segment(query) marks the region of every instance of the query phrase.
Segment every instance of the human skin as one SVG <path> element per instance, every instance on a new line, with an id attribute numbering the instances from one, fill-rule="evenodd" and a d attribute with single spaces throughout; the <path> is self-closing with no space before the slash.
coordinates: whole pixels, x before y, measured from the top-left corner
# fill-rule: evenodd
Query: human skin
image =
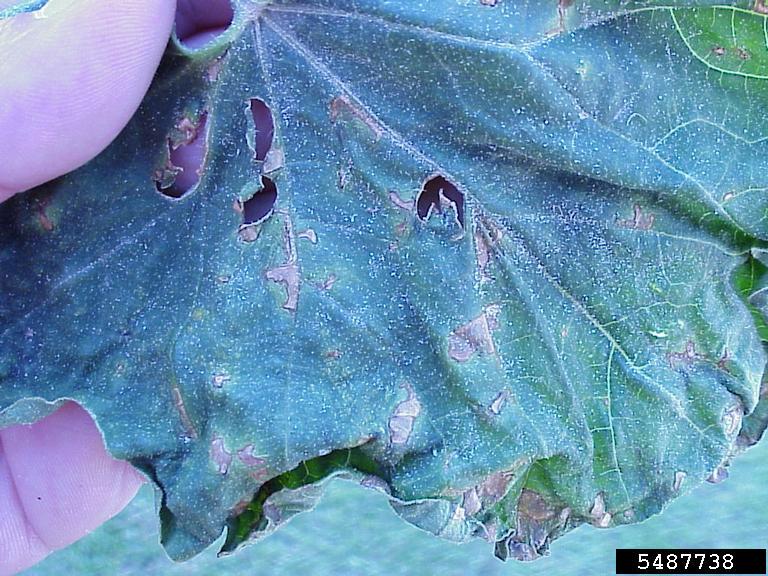
<path id="1" fill-rule="evenodd" d="M 101 152 L 113 140 L 135 112 L 151 82 L 165 48 L 175 19 L 177 34 L 188 48 L 200 47 L 227 28 L 233 13 L 228 0 L 88 0 L 50 0 L 41 13 L 19 15 L 0 21 L 0 187 L 0 202 L 77 168 Z M 88 413 L 73 401 L 39 422 L 0 429 L 0 576 L 16 573 L 36 563 L 53 551 L 69 545 L 120 511 L 133 497 L 145 478 L 126 462 L 115 460 L 107 452 L 100 432 Z M 174 160 L 182 171 L 196 170 L 202 154 L 194 145 L 186 146 Z M 14 5 L 20 0 L 0 0 L 0 12 Z"/>
<path id="2" fill-rule="evenodd" d="M 167 43 L 174 20 L 176 0 L 51 0 L 41 15 L 24 14 L 0 21 L 0 188 L 0 201 L 73 170 L 95 156 L 114 139 L 136 110 L 149 85 Z M 100 432 L 86 411 L 71 401 L 56 412 L 35 424 L 13 426 L 0 430 L 0 576 L 15 573 L 34 564 L 54 550 L 69 545 L 121 510 L 131 499 L 145 479 L 127 463 L 113 459 L 105 449 Z M 0 0 L 0 11 L 16 4 L 17 0 Z"/>

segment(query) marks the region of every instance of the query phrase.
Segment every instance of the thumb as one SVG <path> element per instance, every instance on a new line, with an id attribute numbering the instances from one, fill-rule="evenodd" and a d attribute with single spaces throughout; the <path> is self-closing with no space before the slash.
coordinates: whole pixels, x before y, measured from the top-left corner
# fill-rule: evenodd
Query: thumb
<path id="1" fill-rule="evenodd" d="M 104 149 L 125 125 L 136 110 L 150 83 L 170 35 L 176 4 L 174 0 L 50 0 L 40 11 L 17 15 L 0 21 L 0 134 L 0 201 L 79 167 Z M 0 15 L 13 5 L 43 4 L 39 2 L 0 0 Z"/>
<path id="2" fill-rule="evenodd" d="M 101 435 L 88 413 L 74 402 L 70 402 L 49 416 L 31 425 L 17 425 L 0 430 L 0 575 L 12 574 L 36 563 L 52 551 L 63 547 L 80 538 L 120 511 L 134 495 L 144 480 L 127 462 L 115 460 L 106 452 Z"/>

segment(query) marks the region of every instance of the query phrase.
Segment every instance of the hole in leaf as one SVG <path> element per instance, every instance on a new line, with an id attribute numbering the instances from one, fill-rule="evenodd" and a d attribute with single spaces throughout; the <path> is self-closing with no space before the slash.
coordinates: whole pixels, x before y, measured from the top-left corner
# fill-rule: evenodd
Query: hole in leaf
<path id="1" fill-rule="evenodd" d="M 166 165 L 157 171 L 154 178 L 158 191 L 171 198 L 180 199 L 198 184 L 207 152 L 206 125 L 207 113 L 203 112 L 199 117 L 196 124 L 186 116 L 177 124 L 167 141 L 168 153 Z"/>
<path id="2" fill-rule="evenodd" d="M 255 130 L 253 145 L 255 153 L 255 159 L 258 161 L 264 161 L 270 149 L 271 149 L 274 136 L 274 119 L 271 110 L 265 102 L 256 98 L 250 99 L 249 108 L 254 122 Z"/>
<path id="3" fill-rule="evenodd" d="M 417 215 L 422 220 L 427 219 L 431 211 L 435 210 L 441 214 L 446 202 L 451 203 L 455 206 L 458 221 L 462 228 L 464 227 L 464 196 L 454 184 L 441 175 L 435 175 L 426 181 L 416 201 Z"/>
<path id="4" fill-rule="evenodd" d="M 181 43 L 190 48 L 198 48 L 208 43 L 213 39 L 223 33 L 232 24 L 234 13 L 230 0 L 178 0 L 176 11 L 175 24 L 176 35 Z"/>
<path id="5" fill-rule="evenodd" d="M 277 197 L 277 190 L 276 186 L 272 180 L 262 175 L 262 188 L 242 204 L 243 214 L 243 225 L 246 226 L 260 223 L 272 213 Z"/>

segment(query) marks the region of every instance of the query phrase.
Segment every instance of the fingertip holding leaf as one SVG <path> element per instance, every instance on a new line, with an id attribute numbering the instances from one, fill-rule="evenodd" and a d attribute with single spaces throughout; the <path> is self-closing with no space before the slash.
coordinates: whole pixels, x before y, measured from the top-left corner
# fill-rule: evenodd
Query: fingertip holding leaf
<path id="1" fill-rule="evenodd" d="M 167 43 L 173 21 L 174 2 L 170 0 L 53 0 L 43 2 L 4 2 L 0 38 L 0 122 L 0 201 L 12 193 L 23 192 L 81 166 L 107 147 L 124 127 L 138 107 L 149 86 Z"/>
<path id="2" fill-rule="evenodd" d="M 545 553 L 551 541 L 584 522 L 604 528 L 643 520 L 706 478 L 720 479 L 731 457 L 760 438 L 766 426 L 765 265 L 768 118 L 755 103 L 768 92 L 755 36 L 757 12 L 735 15 L 736 38 L 722 38 L 724 6 L 627 11 L 626 5 L 562 1 L 538 12 L 518 0 L 357 3 L 330 0 L 309 6 L 243 0 L 227 7 L 217 1 L 212 20 L 176 24 L 183 46 L 173 49 L 139 115 L 106 154 L 54 186 L 56 209 L 20 197 L 2 210 L 3 222 L 20 222 L 0 232 L 0 258 L 12 273 L 0 277 L 4 299 L 0 361 L 0 413 L 21 398 L 77 398 L 93 412 L 115 452 L 141 466 L 162 490 L 163 543 L 173 558 L 192 557 L 228 527 L 226 553 L 263 535 L 315 503 L 327 478 L 341 473 L 381 490 L 404 519 L 455 542 L 483 536 L 501 558 L 534 559 Z M 712 32 L 725 53 L 701 50 Z M 198 48 L 194 38 L 219 30 Z M 725 40 L 751 55 L 744 60 Z"/>

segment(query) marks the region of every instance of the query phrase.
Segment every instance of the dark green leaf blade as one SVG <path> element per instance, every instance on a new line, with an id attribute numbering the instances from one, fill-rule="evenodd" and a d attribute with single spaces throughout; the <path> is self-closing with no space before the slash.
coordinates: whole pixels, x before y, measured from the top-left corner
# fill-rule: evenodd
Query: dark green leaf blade
<path id="1" fill-rule="evenodd" d="M 228 550 L 270 529 L 317 497 L 312 482 L 338 472 L 337 455 L 349 455 L 347 468 L 363 482 L 388 492 L 398 513 L 425 529 L 457 541 L 480 535 L 494 542 L 499 557 L 536 558 L 556 536 L 585 521 L 604 527 L 644 519 L 718 470 L 736 450 L 743 417 L 757 406 L 766 357 L 754 319 L 732 278 L 767 237 L 765 122 L 752 95 L 766 93 L 765 79 L 711 71 L 682 29 L 713 8 L 672 9 L 672 3 L 563 2 L 548 13 L 533 3 L 348 2 L 242 2 L 233 29 L 209 50 L 170 54 L 139 113 L 117 141 L 88 167 L 8 204 L 1 210 L 0 423 L 30 420 L 63 397 L 79 401 L 95 416 L 112 453 L 143 468 L 163 491 L 163 541 L 173 558 L 188 558 L 216 539 L 229 521 Z M 185 144 L 190 130 L 207 141 L 199 185 L 177 200 L 161 194 L 177 176 L 169 150 Z M 264 102 L 275 118 L 275 141 L 265 159 L 257 158 L 258 128 L 248 102 Z M 262 222 L 244 226 L 243 203 L 272 182 L 278 201 Z"/>

